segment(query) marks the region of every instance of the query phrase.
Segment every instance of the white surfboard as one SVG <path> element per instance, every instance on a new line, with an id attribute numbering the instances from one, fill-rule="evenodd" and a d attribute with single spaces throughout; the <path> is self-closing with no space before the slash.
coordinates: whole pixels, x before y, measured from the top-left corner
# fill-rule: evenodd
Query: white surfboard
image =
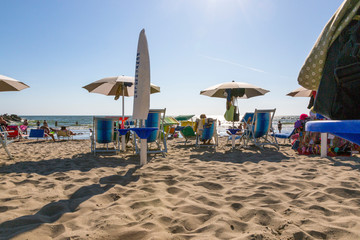
<path id="1" fill-rule="evenodd" d="M 139 36 L 137 52 L 136 61 L 135 77 L 134 92 L 134 96 L 133 119 L 139 119 L 146 120 L 148 115 L 150 104 L 150 62 L 149 58 L 148 45 L 144 29 L 142 29 Z"/>

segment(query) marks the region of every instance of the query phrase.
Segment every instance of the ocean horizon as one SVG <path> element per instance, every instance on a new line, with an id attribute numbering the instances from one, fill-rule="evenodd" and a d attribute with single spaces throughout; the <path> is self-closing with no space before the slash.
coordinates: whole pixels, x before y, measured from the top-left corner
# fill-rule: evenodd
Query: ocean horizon
<path id="1" fill-rule="evenodd" d="M 121 117 L 121 115 L 18 115 L 23 119 L 27 119 L 29 123 L 29 127 L 32 128 L 37 127 L 36 123 L 38 120 L 42 126 L 43 121 L 46 120 L 49 126 L 53 128 L 60 128 L 61 126 L 65 126 L 75 132 L 79 134 L 75 139 L 85 139 L 89 138 L 90 130 L 93 126 L 93 117 L 103 117 L 107 116 L 116 117 Z M 295 121 L 299 119 L 299 115 L 281 115 L 277 116 L 274 116 L 273 123 L 274 132 L 278 132 L 277 124 L 279 120 L 282 122 L 282 133 L 290 133 L 293 129 Z M 225 121 L 223 115 L 208 115 L 208 117 L 219 119 L 220 123 L 218 127 L 219 136 L 227 136 L 226 129 L 232 126 L 232 122 Z M 193 118 L 193 120 L 200 116 L 196 115 Z M 130 117 L 132 116 L 126 115 L 124 116 L 132 118 Z M 167 115 L 170 116 L 175 117 L 175 115 Z"/>

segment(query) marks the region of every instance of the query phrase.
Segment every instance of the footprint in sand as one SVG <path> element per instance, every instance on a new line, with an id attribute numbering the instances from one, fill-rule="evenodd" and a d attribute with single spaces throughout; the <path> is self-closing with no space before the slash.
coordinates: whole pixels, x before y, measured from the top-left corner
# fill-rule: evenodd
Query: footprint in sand
<path id="1" fill-rule="evenodd" d="M 200 182 L 193 185 L 197 186 L 201 186 L 209 190 L 221 190 L 225 188 L 221 185 L 216 183 L 210 182 Z"/>
<path id="2" fill-rule="evenodd" d="M 236 211 L 244 207 L 243 206 L 243 205 L 239 203 L 233 203 L 230 205 L 232 209 Z"/>
<path id="3" fill-rule="evenodd" d="M 360 198 L 360 191 L 346 188 L 327 188 L 325 191 L 330 194 L 333 194 L 343 198 Z"/>
<path id="4" fill-rule="evenodd" d="M 64 186 L 64 190 L 67 190 L 74 187 L 76 185 L 72 184 L 68 184 Z"/>
<path id="5" fill-rule="evenodd" d="M 55 238 L 65 232 L 65 228 L 63 224 L 59 224 L 55 225 L 50 225 L 46 227 L 48 227 L 50 232 L 49 236 L 52 236 L 50 237 Z"/>
<path id="6" fill-rule="evenodd" d="M 322 214 L 326 216 L 330 216 L 334 215 L 334 212 L 328 209 L 318 205 L 313 205 L 309 207 L 309 210 L 316 210 L 315 212 Z"/>
<path id="7" fill-rule="evenodd" d="M 175 195 L 179 197 L 183 197 L 183 198 L 188 196 L 190 194 L 189 192 L 176 187 L 169 187 L 168 189 L 167 187 L 167 192 L 170 194 Z"/>
<path id="8" fill-rule="evenodd" d="M 150 206 L 152 207 L 156 207 L 162 205 L 162 203 L 160 199 L 152 199 L 154 200 L 144 201 L 138 201 L 134 203 L 130 206 L 133 209 L 138 209 Z"/>
<path id="9" fill-rule="evenodd" d="M 9 210 L 16 209 L 19 207 L 5 206 L 0 206 L 0 213 L 8 211 Z"/>

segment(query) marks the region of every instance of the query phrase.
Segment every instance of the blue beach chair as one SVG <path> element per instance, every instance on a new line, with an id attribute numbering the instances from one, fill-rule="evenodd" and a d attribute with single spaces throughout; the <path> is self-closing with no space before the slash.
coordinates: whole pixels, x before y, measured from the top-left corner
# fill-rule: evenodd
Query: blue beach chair
<path id="1" fill-rule="evenodd" d="M 46 138 L 46 140 L 48 136 L 45 134 L 45 130 L 43 129 L 30 129 L 29 138 L 37 138 L 38 141 L 40 137 L 41 138 Z"/>
<path id="2" fill-rule="evenodd" d="M 254 115 L 254 113 L 252 112 L 246 112 L 240 122 L 243 123 L 247 124 L 248 121 L 251 117 L 251 121 L 253 119 Z"/>
<path id="3" fill-rule="evenodd" d="M 153 131 L 147 139 L 148 146 L 148 150 L 147 153 L 153 153 L 151 154 L 161 153 L 164 157 L 167 152 L 167 137 L 165 133 L 164 124 L 164 123 L 166 108 L 162 109 L 150 109 L 149 112 L 147 119 L 145 121 L 145 127 L 157 127 L 158 129 L 157 131 Z M 135 147 L 136 153 L 137 153 L 141 152 L 138 146 L 139 139 L 140 140 L 136 134 L 134 134 Z"/>
<path id="4" fill-rule="evenodd" d="M 288 134 L 284 133 L 278 133 L 273 135 L 277 138 L 284 139 L 284 144 L 287 138 L 289 141 L 290 143 L 291 141 L 291 136 L 295 134 L 296 129 L 294 128 L 291 133 Z"/>
<path id="5" fill-rule="evenodd" d="M 256 146 L 262 148 L 266 145 L 270 145 L 275 146 L 278 150 L 279 148 L 277 141 L 274 135 L 268 133 L 273 132 L 272 123 L 275 112 L 276 109 L 262 110 L 255 109 L 255 111 L 252 119 L 251 124 L 247 125 L 243 135 L 244 142 L 245 148 L 249 143 L 253 143 Z"/>
<path id="6" fill-rule="evenodd" d="M 217 119 L 207 118 L 205 120 L 205 124 L 202 124 L 202 122 L 200 119 L 197 133 L 196 143 L 196 147 L 215 147 L 218 145 L 217 124 Z M 199 142 L 203 141 L 209 141 L 209 140 L 213 142 L 209 144 L 205 144 Z"/>
<path id="7" fill-rule="evenodd" d="M 114 139 L 114 121 L 112 118 L 100 117 L 94 117 L 93 120 L 93 130 L 92 130 L 90 135 L 91 143 L 91 152 L 95 153 L 98 152 L 114 152 L 118 151 L 118 148 L 117 139 Z M 97 148 L 97 144 L 102 144 L 107 146 L 102 148 Z M 113 147 L 108 148 L 110 143 L 113 143 Z"/>

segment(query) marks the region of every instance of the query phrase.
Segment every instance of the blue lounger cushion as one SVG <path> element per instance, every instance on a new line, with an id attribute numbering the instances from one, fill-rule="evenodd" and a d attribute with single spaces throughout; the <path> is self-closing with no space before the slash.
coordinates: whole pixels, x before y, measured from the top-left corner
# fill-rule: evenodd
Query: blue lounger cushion
<path id="1" fill-rule="evenodd" d="M 275 134 L 275 137 L 285 139 L 289 138 L 291 136 L 288 134 L 283 133 L 282 133 Z"/>
<path id="2" fill-rule="evenodd" d="M 326 133 L 330 133 L 338 136 L 352 142 L 357 144 L 360 145 L 360 120 L 327 120 L 325 121 L 311 121 L 306 123 L 306 125 L 305 130 L 308 131 Z"/>
<path id="3" fill-rule="evenodd" d="M 286 133 L 279 133 L 275 134 L 275 137 L 279 138 L 284 139 L 290 138 L 294 133 L 295 135 L 295 129 L 296 131 L 295 127 L 292 132 L 288 134 Z"/>

